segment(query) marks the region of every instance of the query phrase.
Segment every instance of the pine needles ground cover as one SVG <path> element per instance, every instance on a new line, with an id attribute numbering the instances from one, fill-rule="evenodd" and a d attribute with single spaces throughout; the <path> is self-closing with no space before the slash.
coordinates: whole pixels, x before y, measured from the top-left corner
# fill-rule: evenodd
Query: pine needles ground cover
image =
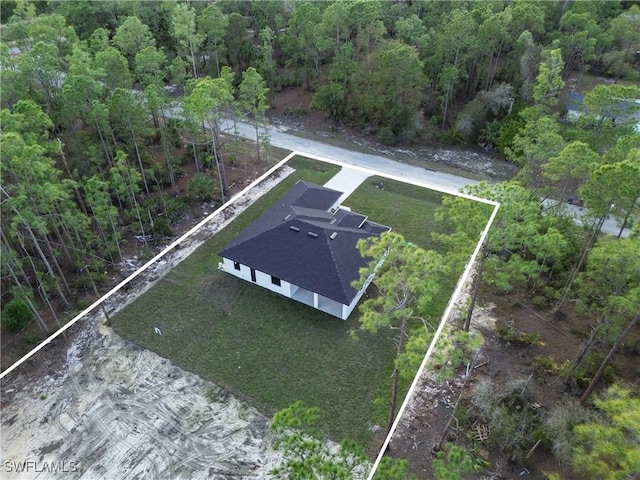
<path id="1" fill-rule="evenodd" d="M 349 330 L 358 328 L 357 310 L 348 321 L 343 321 L 231 276 L 217 270 L 218 252 L 232 239 L 300 179 L 322 185 L 340 170 L 335 166 L 296 157 L 288 163 L 297 170 L 259 199 L 228 226 L 206 242 L 112 320 L 113 326 L 119 334 L 189 370 L 224 387 L 269 415 L 299 400 L 320 408 L 322 416 L 320 424 L 326 434 L 337 441 L 348 438 L 367 446 L 371 438 L 371 421 L 376 417 L 374 399 L 385 393 L 394 354 L 394 346 L 391 332 L 360 336 L 359 342 L 351 338 Z M 374 189 L 370 178 L 346 200 L 346 204 L 376 222 L 390 225 L 420 246 L 429 247 L 430 229 L 436 228 L 433 218 L 434 208 L 440 204 L 442 194 L 385 179 L 385 190 Z M 447 287 L 436 308 L 441 312 L 452 289 Z M 162 335 L 155 334 L 156 327 L 161 329 Z"/>

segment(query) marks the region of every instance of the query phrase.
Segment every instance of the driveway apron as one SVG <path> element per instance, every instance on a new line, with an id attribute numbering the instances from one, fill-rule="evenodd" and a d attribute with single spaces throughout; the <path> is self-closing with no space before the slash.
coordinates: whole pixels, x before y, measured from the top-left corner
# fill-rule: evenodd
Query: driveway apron
<path id="1" fill-rule="evenodd" d="M 337 203 L 340 204 L 354 191 L 370 176 L 370 174 L 361 170 L 343 166 L 341 170 L 324 185 L 327 188 L 343 192 Z"/>

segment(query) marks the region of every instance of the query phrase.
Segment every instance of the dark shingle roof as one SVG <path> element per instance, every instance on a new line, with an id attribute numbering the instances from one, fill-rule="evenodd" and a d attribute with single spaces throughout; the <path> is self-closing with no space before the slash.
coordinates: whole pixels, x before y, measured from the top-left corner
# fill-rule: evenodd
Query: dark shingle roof
<path id="1" fill-rule="evenodd" d="M 350 304 L 357 292 L 350 284 L 359 277 L 359 269 L 366 265 L 356 247 L 358 239 L 379 235 L 391 228 L 365 220 L 366 216 L 340 209 L 333 214 L 328 211 L 340 197 L 340 192 L 306 182 L 300 181 L 220 252 L 221 256 L 276 277 L 344 304 Z"/>

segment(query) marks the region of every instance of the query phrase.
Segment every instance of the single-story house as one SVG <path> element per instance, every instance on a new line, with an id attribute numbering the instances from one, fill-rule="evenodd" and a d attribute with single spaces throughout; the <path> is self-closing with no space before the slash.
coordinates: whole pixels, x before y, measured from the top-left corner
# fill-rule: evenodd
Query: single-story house
<path id="1" fill-rule="evenodd" d="M 345 320 L 349 317 L 372 279 L 358 292 L 351 284 L 359 278 L 359 270 L 367 264 L 356 248 L 357 240 L 379 235 L 391 228 L 372 222 L 366 217 L 337 204 L 342 192 L 299 180 L 297 184 L 242 232 L 219 253 L 223 260 L 219 264 L 220 270 Z"/>
<path id="2" fill-rule="evenodd" d="M 611 112 L 605 115 L 605 120 L 608 119 L 617 124 L 633 122 L 635 132 L 640 132 L 640 99 L 620 99 L 612 108 Z M 567 105 L 567 110 L 566 119 L 569 121 L 574 121 L 584 115 L 589 113 L 584 103 L 584 94 L 578 91 L 572 91 L 569 95 Z"/>

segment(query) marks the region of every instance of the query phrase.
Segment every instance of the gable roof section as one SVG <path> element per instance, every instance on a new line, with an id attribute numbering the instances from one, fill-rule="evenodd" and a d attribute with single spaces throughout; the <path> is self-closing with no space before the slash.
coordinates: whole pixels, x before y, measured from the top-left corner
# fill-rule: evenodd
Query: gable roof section
<path id="1" fill-rule="evenodd" d="M 328 211 L 340 196 L 340 192 L 306 182 L 300 181 L 220 252 L 221 256 L 276 277 L 344 304 L 350 304 L 357 292 L 350 284 L 359 277 L 359 269 L 367 265 L 355 246 L 359 239 L 379 235 L 391 228 L 368 221 L 365 216 L 339 208 L 334 214 Z"/>

